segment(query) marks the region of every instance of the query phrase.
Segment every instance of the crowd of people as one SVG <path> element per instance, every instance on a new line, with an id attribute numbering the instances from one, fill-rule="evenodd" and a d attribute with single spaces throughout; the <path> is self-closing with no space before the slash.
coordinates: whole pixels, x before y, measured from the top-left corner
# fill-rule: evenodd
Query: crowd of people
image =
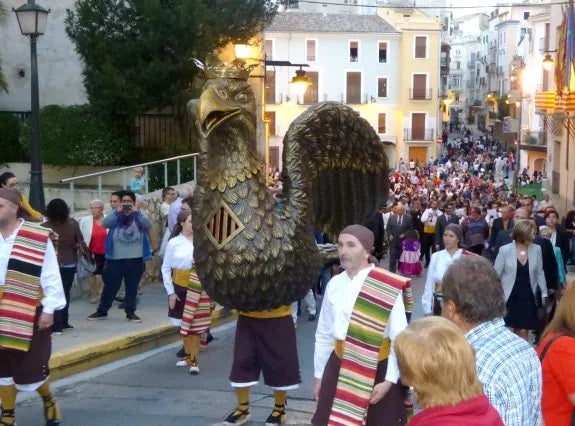
<path id="1" fill-rule="evenodd" d="M 562 219 L 550 200 L 510 193 L 506 182 L 514 157 L 504 154 L 502 145 L 490 137 L 475 138 L 465 129 L 460 137 L 446 141 L 446 152 L 440 159 L 419 165 L 414 161 L 402 162 L 390 175 L 390 196 L 365 224 L 351 224 L 341 231 L 336 242 L 340 268 L 336 271 L 328 265 L 319 280 L 322 299 L 314 345 L 314 396 L 318 403 L 311 423 L 315 426 L 334 424 L 378 424 L 510 426 L 571 424 L 575 403 L 575 368 L 571 367 L 575 349 L 575 289 L 567 283 L 566 267 L 574 263 L 575 210 Z M 149 235 L 152 222 L 139 208 L 135 190 L 118 190 L 110 196 L 109 210 L 101 200 L 92 200 L 89 215 L 76 223 L 63 199 L 52 199 L 43 213 L 35 212 L 18 190 L 15 175 L 0 175 L 0 299 L 5 305 L 14 292 L 30 283 L 18 280 L 18 271 L 28 271 L 34 278 L 23 334 L 13 339 L 6 324 L 10 317 L 0 310 L 0 399 L 3 403 L 0 424 L 14 425 L 16 392 L 37 390 L 43 398 L 47 424 L 59 425 L 61 415 L 49 387 L 47 365 L 50 335 L 73 328 L 69 321 L 70 290 L 77 268 L 90 268 L 89 300 L 99 305 L 89 320 L 105 319 L 123 283 L 125 289 L 124 310 L 128 321 L 141 322 L 136 314 L 138 290 L 146 261 L 153 255 Z M 199 374 L 199 352 L 209 339 L 210 315 L 213 305 L 195 273 L 193 262 L 192 194 L 188 187 L 178 193 L 171 186 L 162 190 L 162 243 L 157 252 L 163 259 L 161 271 L 167 295 L 168 317 L 180 330 L 183 346 L 177 366 L 186 367 L 190 374 Z M 286 422 L 287 391 L 297 386 L 300 377 L 292 309 L 288 305 L 272 312 L 240 312 L 230 379 L 239 403 L 223 424 L 243 424 L 249 417 L 249 390 L 263 371 L 265 383 L 274 389 L 274 408 L 265 424 L 282 424 Z M 31 259 L 12 261 L 28 233 L 41 245 L 40 269 L 27 266 Z M 427 273 L 420 302 L 425 317 L 411 321 L 413 306 L 411 278 Z M 273 169 L 273 193 L 281 193 L 280 173 Z M 310 322 L 316 319 L 315 297 L 309 292 Z M 417 414 L 410 419 L 411 391 L 416 401 Z M 137 172 L 132 187 L 145 188 Z M 265 345 L 254 344 L 256 335 Z"/>

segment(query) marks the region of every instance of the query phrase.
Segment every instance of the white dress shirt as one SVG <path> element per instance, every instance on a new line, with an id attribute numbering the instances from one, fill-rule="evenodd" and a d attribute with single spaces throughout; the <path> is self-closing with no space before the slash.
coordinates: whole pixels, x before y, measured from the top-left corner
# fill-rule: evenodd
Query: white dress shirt
<path id="1" fill-rule="evenodd" d="M 324 370 L 329 358 L 335 347 L 335 340 L 345 340 L 354 305 L 364 281 L 375 265 L 362 269 L 352 280 L 345 271 L 333 277 L 327 286 L 322 305 L 315 337 L 314 368 L 314 378 L 322 378 Z M 385 379 L 396 384 L 400 376 L 394 349 L 394 341 L 397 335 L 407 327 L 407 320 L 401 291 L 394 304 L 384 331 L 384 338 L 391 338 L 391 347 Z"/>
<path id="2" fill-rule="evenodd" d="M 174 294 L 174 286 L 172 278 L 172 269 L 180 269 L 187 270 L 192 268 L 193 260 L 193 252 L 194 248 L 192 240 L 191 240 L 181 234 L 168 241 L 165 252 L 161 269 L 164 286 L 168 295 Z"/>
<path id="3" fill-rule="evenodd" d="M 56 254 L 52 242 L 48 240 L 44 257 L 44 261 L 42 266 L 40 280 L 43 296 L 41 302 L 44 313 L 53 314 L 55 310 L 63 309 L 66 305 L 66 301 L 64 293 Z M 21 226 L 24 221 L 22 219 L 20 224 L 9 237 L 5 238 L 0 233 L 0 286 L 4 285 L 6 277 L 8 263 L 16 236 Z"/>
<path id="4" fill-rule="evenodd" d="M 432 254 L 429 266 L 422 299 L 422 306 L 424 314 L 433 313 L 433 293 L 435 290 L 435 283 L 441 283 L 444 275 L 448 267 L 457 259 L 461 256 L 463 249 L 459 249 L 451 256 L 446 249 L 445 249 Z"/>

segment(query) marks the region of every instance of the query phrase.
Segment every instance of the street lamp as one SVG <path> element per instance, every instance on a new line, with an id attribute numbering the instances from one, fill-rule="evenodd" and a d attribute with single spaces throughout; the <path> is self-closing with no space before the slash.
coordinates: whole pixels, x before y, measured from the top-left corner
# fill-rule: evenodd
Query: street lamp
<path id="1" fill-rule="evenodd" d="M 30 38 L 31 64 L 31 127 L 30 131 L 31 139 L 30 147 L 31 169 L 30 191 L 29 200 L 32 206 L 37 210 L 44 211 L 45 206 L 44 191 L 42 177 L 42 164 L 40 144 L 39 107 L 38 71 L 36 46 L 38 37 L 44 34 L 49 11 L 37 4 L 32 0 L 28 0 L 28 2 L 13 10 L 17 18 L 21 33 Z"/>
<path id="2" fill-rule="evenodd" d="M 518 90 L 518 99 L 516 99 L 516 108 L 518 108 L 519 119 L 518 128 L 518 133 L 515 154 L 515 172 L 513 175 L 513 187 L 516 194 L 518 189 L 520 171 L 520 147 L 522 140 L 522 118 L 524 75 L 523 76 L 526 65 L 522 57 L 515 56 L 511 62 L 510 67 L 511 69 L 510 78 L 512 82 L 512 89 Z"/>

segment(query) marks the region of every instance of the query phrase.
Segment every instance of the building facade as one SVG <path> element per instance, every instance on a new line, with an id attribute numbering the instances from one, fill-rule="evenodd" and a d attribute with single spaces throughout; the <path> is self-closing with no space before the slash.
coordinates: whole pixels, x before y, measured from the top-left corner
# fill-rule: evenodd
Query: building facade
<path id="1" fill-rule="evenodd" d="M 439 21 L 413 10 L 409 18 L 402 12 L 379 7 L 377 15 L 308 13 L 300 11 L 280 13 L 264 33 L 265 58 L 307 65 L 303 68 L 311 83 L 304 95 L 296 93 L 289 83 L 294 73 L 294 67 L 267 68 L 266 77 L 265 115 L 270 125 L 270 165 L 281 164 L 282 140 L 291 122 L 309 106 L 322 101 L 335 101 L 348 105 L 369 122 L 379 135 L 385 147 L 392 168 L 400 158 L 413 158 L 423 162 L 437 155 L 437 138 L 441 123 L 439 104 L 439 74 L 441 33 Z"/>

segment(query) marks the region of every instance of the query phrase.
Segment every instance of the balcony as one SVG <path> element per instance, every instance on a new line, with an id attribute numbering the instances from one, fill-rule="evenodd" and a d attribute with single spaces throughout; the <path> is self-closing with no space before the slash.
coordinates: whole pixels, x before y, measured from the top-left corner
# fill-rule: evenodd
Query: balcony
<path id="1" fill-rule="evenodd" d="M 522 135 L 521 146 L 522 149 L 537 151 L 547 151 L 547 140 L 545 132 L 527 132 Z"/>
<path id="2" fill-rule="evenodd" d="M 434 129 L 420 129 L 404 128 L 404 142 L 430 142 L 434 141 Z"/>
<path id="3" fill-rule="evenodd" d="M 431 100 L 432 98 L 432 89 L 416 89 L 410 88 L 409 93 L 409 99 L 412 100 Z"/>

